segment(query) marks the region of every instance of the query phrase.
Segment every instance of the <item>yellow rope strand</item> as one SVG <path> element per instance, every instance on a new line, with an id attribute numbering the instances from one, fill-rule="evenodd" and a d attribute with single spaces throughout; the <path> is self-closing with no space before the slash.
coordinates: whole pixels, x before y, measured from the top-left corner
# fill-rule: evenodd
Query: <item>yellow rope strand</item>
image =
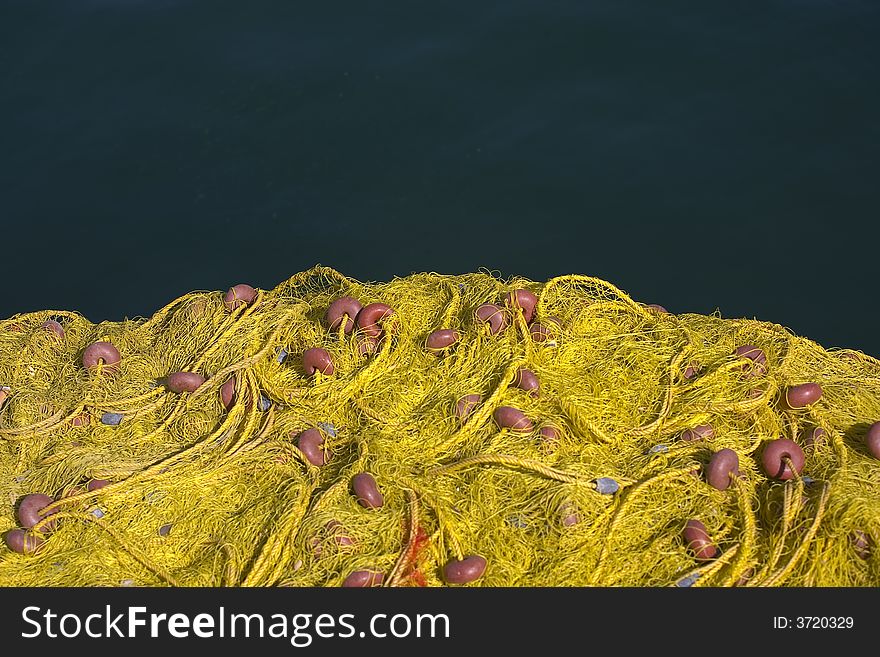
<path id="1" fill-rule="evenodd" d="M 569 483 L 576 483 L 586 481 L 584 477 L 563 472 L 559 470 L 546 466 L 539 462 L 505 455 L 484 454 L 466 458 L 456 462 L 429 470 L 428 475 L 435 475 L 465 468 L 476 465 L 500 465 L 524 469 L 558 481 Z"/>
<path id="2" fill-rule="evenodd" d="M 684 577 L 677 580 L 695 578 L 692 587 L 700 587 L 709 586 L 710 578 L 732 560 L 741 554 L 740 549 L 741 545 L 737 544 L 728 549 L 720 556 L 709 563 L 699 567 L 693 570 Z"/>
<path id="3" fill-rule="evenodd" d="M 818 530 L 825 511 L 825 509 L 830 491 L 830 485 L 827 481 L 823 489 L 814 520 L 786 566 L 772 574 L 763 582 L 763 586 L 773 586 L 778 585 L 784 581 L 791 573 L 799 561 L 805 554 Z"/>
<path id="4" fill-rule="evenodd" d="M 743 480 L 731 475 L 731 481 L 736 491 L 738 503 L 743 520 L 743 537 L 740 550 L 736 557 L 731 564 L 730 571 L 721 586 L 734 586 L 753 565 L 751 562 L 752 554 L 757 538 L 756 519 L 751 506 L 750 495 L 751 491 Z"/>
<path id="5" fill-rule="evenodd" d="M 417 536 L 419 520 L 418 504 L 415 492 L 410 489 L 406 489 L 407 497 L 410 510 L 410 515 L 408 525 L 408 535 L 400 554 L 385 585 L 389 587 L 395 587 L 399 585 L 411 557 L 411 553 Z"/>

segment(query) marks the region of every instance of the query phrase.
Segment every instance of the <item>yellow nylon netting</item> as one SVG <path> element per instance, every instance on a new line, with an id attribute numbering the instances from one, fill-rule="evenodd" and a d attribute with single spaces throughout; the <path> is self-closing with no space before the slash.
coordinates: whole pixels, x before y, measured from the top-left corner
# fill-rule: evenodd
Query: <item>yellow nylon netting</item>
<path id="1" fill-rule="evenodd" d="M 37 551 L 22 555 L 0 545 L 0 585 L 7 586 L 325 586 L 339 586 L 353 570 L 382 572 L 385 585 L 442 585 L 447 562 L 475 554 L 486 558 L 486 572 L 471 585 L 506 586 L 632 585 L 865 586 L 879 585 L 880 466 L 862 442 L 868 426 L 880 419 L 880 361 L 854 350 L 830 351 L 775 324 L 692 314 L 664 314 L 645 307 L 609 283 L 585 276 L 564 276 L 542 283 L 478 273 L 455 276 L 421 273 L 383 283 L 361 283 L 320 265 L 290 279 L 230 313 L 218 291 L 187 294 L 146 319 L 93 324 L 74 312 L 52 311 L 21 314 L 0 322 L 0 384 L 7 387 L 0 417 L 0 532 L 19 527 L 15 505 L 28 493 L 55 496 L 56 524 Z M 357 336 L 329 330 L 321 320 L 330 302 L 344 295 L 393 307 L 397 323 L 374 355 L 360 356 Z M 496 336 L 474 318 L 474 309 L 521 287 L 538 295 L 537 319 L 559 318 L 552 340 L 535 341 L 521 316 Z M 825 428 L 826 438 L 807 448 L 803 473 L 786 482 L 770 479 L 761 468 L 760 453 L 767 441 L 785 436 L 800 441 L 813 426 Z M 700 471 L 722 447 L 738 453 L 741 476 L 724 491 L 709 486 Z M 117 372 L 87 371 L 80 360 L 85 346 L 102 339 L 113 343 L 122 355 Z M 803 382 L 818 382 L 825 393 L 814 405 L 794 411 L 781 410 L 780 391 Z M 698 561 L 681 534 L 689 519 L 700 519 L 719 552 L 712 560 Z M 385 500 L 381 509 L 363 508 L 351 492 L 351 478 L 360 471 L 372 473 Z M 309 463 L 297 447 L 297 434 L 319 425 L 329 460 L 322 468 Z M 747 378 L 733 351 L 744 343 L 759 346 L 767 355 L 767 373 Z M 502 404 L 519 408 L 535 423 L 531 433 L 498 428 L 492 413 Z M 333 359 L 335 374 L 306 376 L 300 357 L 310 347 L 324 347 Z M 164 387 L 164 377 L 175 371 L 198 371 L 208 378 L 195 392 L 177 394 Z M 439 355 L 426 349 L 426 337 L 441 327 L 459 330 L 460 342 Z M 542 386 L 537 398 L 512 385 L 520 365 L 534 371 Z M 456 400 L 467 394 L 482 394 L 482 402 L 463 424 L 455 415 Z M 714 435 L 694 442 L 680 439 L 683 430 L 711 423 Z M 227 411 L 217 391 L 234 376 L 237 400 Z M 49 318 L 62 323 L 64 339 L 40 325 Z M 111 480 L 106 487 L 83 493 L 89 479 Z M 556 426 L 558 440 L 542 440 L 541 427 Z"/>

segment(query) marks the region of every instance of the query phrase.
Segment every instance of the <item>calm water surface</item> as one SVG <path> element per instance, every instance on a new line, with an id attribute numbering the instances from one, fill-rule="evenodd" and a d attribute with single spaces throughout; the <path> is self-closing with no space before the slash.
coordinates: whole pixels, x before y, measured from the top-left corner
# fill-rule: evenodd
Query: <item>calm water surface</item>
<path id="1" fill-rule="evenodd" d="M 779 322 L 828 346 L 851 346 L 880 356 L 877 223 L 880 188 L 880 3 L 849 1 L 677 2 L 576 1 L 316 3 L 248 1 L 0 0 L 0 214 L 4 244 L 0 317 L 48 307 L 78 310 L 94 321 L 147 315 L 179 294 L 196 289 L 222 289 L 242 281 L 266 288 L 319 262 L 361 280 L 383 280 L 417 271 L 456 273 L 486 268 L 540 280 L 568 272 L 607 278 L 638 298 L 680 312 L 712 312 Z"/>

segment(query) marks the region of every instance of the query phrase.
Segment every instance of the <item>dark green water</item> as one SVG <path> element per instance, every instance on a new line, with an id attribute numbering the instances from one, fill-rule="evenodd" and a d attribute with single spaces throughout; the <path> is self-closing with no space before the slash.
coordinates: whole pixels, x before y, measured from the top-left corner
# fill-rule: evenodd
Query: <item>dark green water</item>
<path id="1" fill-rule="evenodd" d="M 241 281 L 266 288 L 318 262 L 363 280 L 383 280 L 415 271 L 464 272 L 482 267 L 541 280 L 563 273 L 583 273 L 609 279 L 638 298 L 680 312 L 712 312 L 779 322 L 828 346 L 846 346 L 880 355 L 877 222 L 880 193 L 880 1 L 698 2 L 550 1 L 341 3 L 278 1 L 0 0 L 0 213 L 3 239 L 0 317 L 48 307 L 78 310 L 94 321 L 149 314 L 172 298 L 193 289 L 223 289 Z"/>

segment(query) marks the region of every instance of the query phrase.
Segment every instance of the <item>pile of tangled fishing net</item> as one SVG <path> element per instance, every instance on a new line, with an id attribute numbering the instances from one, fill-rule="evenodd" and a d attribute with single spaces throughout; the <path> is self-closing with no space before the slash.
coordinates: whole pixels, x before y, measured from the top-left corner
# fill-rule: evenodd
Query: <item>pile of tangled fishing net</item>
<path id="1" fill-rule="evenodd" d="M 74 312 L 48 311 L 17 315 L 0 323 L 0 482 L 3 492 L 0 586 L 411 586 L 463 584 L 498 586 L 774 586 L 872 586 L 880 582 L 880 361 L 857 351 L 828 350 L 773 323 L 674 313 L 636 302 L 611 284 L 585 276 L 562 276 L 543 283 L 479 273 L 454 276 L 419 274 L 383 283 L 361 283 L 321 266 L 294 276 L 270 291 L 239 284 L 228 291 L 189 293 L 146 319 L 93 324 Z"/>

